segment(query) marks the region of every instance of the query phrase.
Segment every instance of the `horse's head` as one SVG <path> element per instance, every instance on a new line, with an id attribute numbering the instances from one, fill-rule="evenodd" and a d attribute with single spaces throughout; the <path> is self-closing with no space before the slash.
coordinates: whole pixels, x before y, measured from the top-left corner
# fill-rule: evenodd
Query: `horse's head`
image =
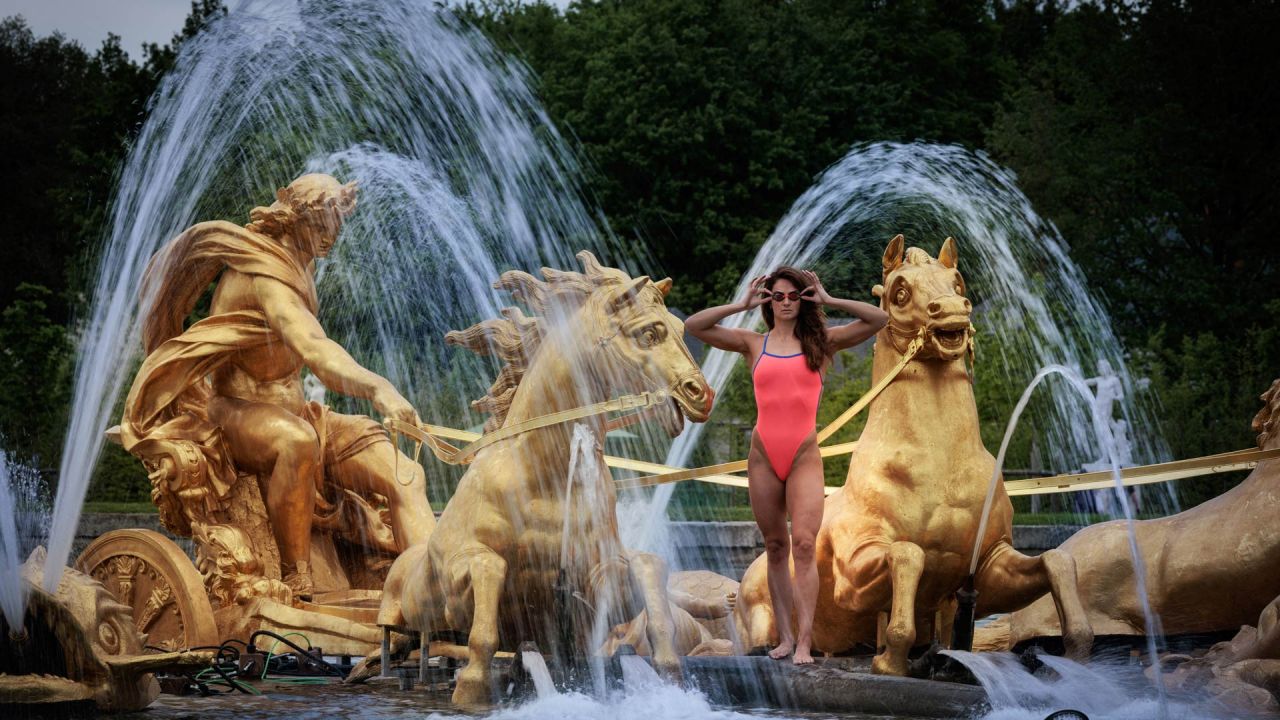
<path id="1" fill-rule="evenodd" d="M 506 362 L 487 394 L 472 405 L 492 414 L 485 431 L 502 427 L 518 388 L 525 382 L 541 346 L 551 344 L 557 348 L 556 358 L 565 360 L 579 388 L 590 388 L 592 396 L 663 391 L 672 399 L 656 410 L 660 421 L 673 437 L 682 430 L 685 417 L 697 423 L 708 419 L 714 394 L 683 342 L 683 324 L 665 308 L 664 297 L 672 285 L 669 278 L 655 283 L 647 277 L 633 278 L 621 270 L 602 266 L 590 252 L 577 254 L 585 269 L 582 273 L 543 268 L 541 280 L 523 271 L 505 271 L 494 287 L 507 290 L 536 314 L 531 318 L 515 307 L 503 309 L 504 318 L 484 321 L 464 330 L 447 333 L 446 341 L 484 355 L 495 354 Z M 586 398 L 567 398 L 576 402 L 594 402 Z"/>
<path id="2" fill-rule="evenodd" d="M 655 390 L 667 390 L 673 402 L 658 410 L 658 419 L 673 438 L 682 430 L 685 417 L 694 422 L 704 422 L 710 415 L 714 394 L 683 341 L 684 324 L 666 308 L 664 299 L 673 284 L 669 278 L 655 282 L 645 275 L 619 284 L 602 286 L 582 309 L 583 326 L 593 328 L 596 334 L 592 339 L 599 357 L 592 369 L 593 374 L 606 381 L 607 390 L 631 393 Z"/>
<path id="3" fill-rule="evenodd" d="M 917 357 L 923 359 L 957 360 L 967 352 L 971 332 L 971 303 L 965 296 L 965 283 L 957 267 L 958 258 L 955 240 L 947 237 L 936 259 L 915 246 L 904 251 L 904 237 L 898 234 L 890 242 L 883 256 L 883 284 L 875 286 L 872 293 L 881 299 L 881 308 L 890 314 L 887 331 L 900 353 L 923 328 L 926 342 Z"/>

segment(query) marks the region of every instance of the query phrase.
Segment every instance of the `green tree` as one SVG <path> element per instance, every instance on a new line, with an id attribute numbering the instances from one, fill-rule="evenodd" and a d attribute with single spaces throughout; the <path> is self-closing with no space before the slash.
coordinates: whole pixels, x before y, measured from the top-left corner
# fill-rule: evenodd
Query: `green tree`
<path id="1" fill-rule="evenodd" d="M 4 449 L 22 462 L 43 469 L 55 467 L 59 459 L 66 420 L 71 357 L 71 346 L 64 328 L 52 315 L 49 304 L 54 294 L 45 287 L 24 283 L 16 287 L 14 300 L 0 312 L 0 389 L 0 433 Z"/>
<path id="2" fill-rule="evenodd" d="M 580 2 L 561 15 L 544 4 L 493 3 L 469 6 L 471 17 L 503 46 L 520 54 L 535 72 L 552 118 L 576 137 L 596 170 L 591 182 L 614 229 L 643 239 L 677 281 L 671 305 L 693 308 L 725 299 L 779 218 L 819 172 L 860 140 L 921 138 L 979 144 L 1000 91 L 997 36 L 992 17 L 982 2 L 838 2 L 815 0 L 781 3 L 758 0 L 640 0 L 633 2 Z"/>
<path id="3" fill-rule="evenodd" d="M 1270 120 L 1280 108 L 1280 95 L 1255 83 L 1280 71 L 1280 61 L 1268 47 L 1267 34 L 1280 20 L 1280 5 L 1273 2 L 1218 3 L 1153 1 L 1139 4 L 1085 3 L 1068 13 L 1045 12 L 1044 45 L 1026 56 L 1007 93 L 988 139 L 995 156 L 1018 172 L 1020 183 L 1040 211 L 1055 220 L 1071 247 L 1072 255 L 1107 299 L 1123 333 L 1141 344 L 1151 329 L 1163 326 L 1170 340 L 1210 325 L 1247 328 L 1258 307 L 1277 295 L 1278 254 L 1270 234 L 1280 216 L 1274 189 L 1280 185 L 1280 153 Z"/>

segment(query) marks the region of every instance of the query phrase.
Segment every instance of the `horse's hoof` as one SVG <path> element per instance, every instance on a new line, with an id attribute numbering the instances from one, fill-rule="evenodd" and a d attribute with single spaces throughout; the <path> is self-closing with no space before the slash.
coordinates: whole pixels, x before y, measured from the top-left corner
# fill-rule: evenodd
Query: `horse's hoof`
<path id="1" fill-rule="evenodd" d="M 666 681 L 678 685 L 683 683 L 683 671 L 682 664 L 679 657 L 673 654 L 663 654 L 653 657 L 653 666 L 656 673 Z"/>
<path id="2" fill-rule="evenodd" d="M 490 683 L 483 673 L 468 673 L 470 666 L 460 671 L 457 677 L 457 682 L 451 701 L 456 705 L 477 708 L 483 708 L 492 705 Z"/>
<path id="3" fill-rule="evenodd" d="M 1064 639 L 1064 654 L 1067 658 L 1079 663 L 1086 663 L 1091 659 L 1094 636 L 1091 628 L 1077 628 L 1069 630 Z"/>
<path id="4" fill-rule="evenodd" d="M 901 676 L 906 676 L 908 668 L 905 662 L 895 662 L 887 657 L 887 653 L 883 653 L 873 658 L 871 669 L 873 674 Z"/>

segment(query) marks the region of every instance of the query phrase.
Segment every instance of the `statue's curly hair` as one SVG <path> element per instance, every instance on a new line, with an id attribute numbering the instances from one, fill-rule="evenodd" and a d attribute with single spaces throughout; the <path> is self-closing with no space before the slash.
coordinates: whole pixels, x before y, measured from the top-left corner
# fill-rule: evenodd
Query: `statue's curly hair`
<path id="1" fill-rule="evenodd" d="M 1259 448 L 1265 449 L 1269 441 L 1275 439 L 1280 428 L 1276 426 L 1280 423 L 1280 379 L 1276 379 L 1261 397 L 1264 406 L 1257 414 L 1251 424 L 1251 429 L 1257 433 L 1257 444 Z"/>
<path id="2" fill-rule="evenodd" d="M 289 232 L 302 214 L 307 211 L 326 206 L 336 207 L 343 216 L 349 213 L 355 208 L 356 181 L 342 184 L 330 175 L 317 173 L 302 175 L 287 186 L 277 190 L 277 200 L 269 206 L 253 208 L 249 213 L 250 223 L 245 227 L 249 230 L 269 237 L 278 238 Z"/>

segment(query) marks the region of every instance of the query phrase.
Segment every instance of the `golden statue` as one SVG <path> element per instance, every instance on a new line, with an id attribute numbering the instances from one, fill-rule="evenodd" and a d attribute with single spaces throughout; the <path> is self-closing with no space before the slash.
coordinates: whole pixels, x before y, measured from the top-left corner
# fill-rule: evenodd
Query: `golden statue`
<path id="1" fill-rule="evenodd" d="M 468 632 L 467 665 L 458 675 L 453 702 L 474 705 L 490 702 L 490 662 L 496 650 L 529 640 L 574 656 L 586 655 L 593 624 L 625 621 L 642 609 L 647 610 L 647 632 L 656 667 L 671 674 L 679 671 L 664 563 L 652 554 L 627 552 L 618 537 L 614 483 L 601 451 L 608 422 L 599 416 L 574 423 L 555 424 L 504 438 L 478 452 L 443 513 L 431 541 L 400 556 L 388 577 L 378 624 L 421 632 L 423 638 L 447 630 Z M 581 252 L 584 273 L 543 269 L 544 282 L 520 271 L 505 272 L 495 286 L 509 290 L 538 316 L 528 317 L 514 307 L 502 311 L 506 319 L 490 320 L 447 335 L 447 341 L 482 354 L 495 354 L 506 363 L 486 395 L 473 405 L 492 414 L 485 432 L 533 418 L 602 402 L 616 393 L 667 392 L 671 399 L 654 408 L 660 425 L 673 437 L 682 430 L 685 418 L 701 423 L 709 416 L 713 394 L 682 341 L 682 324 L 663 305 L 672 282 L 630 277 L 620 270 L 604 267 L 589 252 Z M 566 648 L 558 634 L 572 632 Z"/>
<path id="2" fill-rule="evenodd" d="M 112 434 L 147 467 L 162 522 L 171 532 L 196 539 L 199 567 L 224 636 L 239 636 L 255 627 L 245 619 L 259 615 L 281 627 L 316 627 L 333 621 L 331 617 L 307 619 L 290 610 L 306 601 L 325 598 L 365 604 L 364 619 L 371 622 L 385 574 L 395 556 L 429 537 L 434 525 L 421 466 L 397 451 L 382 426 L 368 417 L 339 414 L 304 397 L 302 371 L 305 367 L 330 390 L 369 400 L 380 413 L 407 422 L 418 422 L 413 408 L 387 380 L 361 366 L 340 345 L 327 337 L 318 320 L 314 264 L 334 247 L 344 217 L 355 209 L 355 183 L 343 185 L 329 175 L 309 174 L 280 189 L 272 206 L 255 208 L 246 227 L 226 222 L 202 222 L 181 233 L 153 257 L 141 284 L 145 359 L 128 394 L 122 423 Z M 87 550 L 82 567 L 96 573 L 118 555 L 149 559 L 154 567 L 162 558 L 156 552 L 138 555 L 139 538 L 102 538 Z M 378 641 L 376 629 L 339 626 L 325 648 L 338 644 L 355 653 Z M 184 326 L 200 295 L 216 280 L 208 317 Z"/>
<path id="3" fill-rule="evenodd" d="M 1259 716 L 1266 711 L 1273 714 L 1280 710 L 1280 596 L 1263 608 L 1254 626 L 1244 625 L 1231 640 L 1215 644 L 1202 655 L 1164 654 L 1159 663 L 1148 668 L 1145 673 L 1154 679 L 1156 671 L 1162 674 L 1160 681 L 1171 695 L 1202 701 L 1208 697 L 1214 702 L 1240 711 L 1247 716 Z M 1174 665 L 1173 672 L 1165 673 L 1163 669 Z"/>
<path id="4" fill-rule="evenodd" d="M 1137 544 L 1146 566 L 1146 585 L 1151 610 L 1159 616 L 1165 635 L 1233 630 L 1253 622 L 1280 592 L 1280 460 L 1262 460 L 1243 482 L 1221 495 L 1176 515 L 1134 523 Z M 1119 520 L 1084 527 L 1058 549 L 1075 560 L 1079 581 L 1080 598 L 1095 632 L 1101 635 L 1145 635 L 1144 611 L 1136 592 L 1127 521 Z M 1029 639 L 1062 635 L 1052 604 L 1042 600 L 1012 614 L 1007 623 L 989 629 L 981 638 L 985 646 L 1008 647 Z M 1264 406 L 1251 423 L 1260 449 L 1280 448 L 1280 380 L 1276 380 L 1262 397 Z M 1280 658 L 1279 645 L 1271 657 Z"/>
<path id="5" fill-rule="evenodd" d="M 845 485 L 827 497 L 816 547 L 820 584 L 814 627 L 814 648 L 826 652 L 844 652 L 861 643 L 878 648 L 872 667 L 877 673 L 905 675 L 908 651 L 918 641 L 948 643 L 955 610 L 954 596 L 966 581 L 986 492 L 994 469 L 994 459 L 981 442 L 977 409 L 964 358 L 972 346 L 971 305 L 965 296 L 955 242 L 948 237 L 936 259 L 917 247 L 905 250 L 901 234 L 891 241 L 883 257 L 883 283 L 872 290 L 891 317 L 874 345 L 873 385 L 900 362 L 915 337 L 924 345 L 893 382 L 871 402 L 866 426 L 853 452 Z M 1075 570 L 1070 555 L 1053 549 L 1036 558 L 1019 554 L 1011 545 L 1012 506 L 1000 487 L 984 538 L 976 579 L 978 611 L 983 614 L 1014 610 L 1051 591 L 1069 630 L 1065 644 L 1076 658 L 1088 652 L 1093 636 L 1076 594 Z M 739 632 L 748 648 L 776 641 L 763 555 L 745 571 L 738 606 Z"/>
<path id="6" fill-rule="evenodd" d="M 739 583 L 729 578 L 707 570 L 695 570 L 670 573 L 667 591 L 676 632 L 675 639 L 677 654 L 684 656 L 723 655 L 742 654 L 743 649 L 733 642 L 732 614 Z M 647 656 L 653 654 L 647 636 L 647 612 L 642 612 L 630 621 L 613 627 L 600 650 L 602 656 L 613 656 L 622 645 L 631 645 L 639 656 Z"/>
<path id="7" fill-rule="evenodd" d="M 101 712 L 139 711 L 154 702 L 160 689 L 152 673 L 161 670 L 190 671 L 209 666 L 212 653 L 182 652 L 154 653 L 143 648 L 149 639 L 137 632 L 128 606 L 118 603 L 106 587 L 87 575 L 70 568 L 65 569 L 55 593 L 44 591 L 43 577 L 46 555 L 43 548 L 37 548 L 20 570 L 19 582 L 25 583 L 28 595 L 25 626 L 20 633 L 11 633 L 0 642 L 0 706 L 25 705 L 51 707 L 56 704 L 92 701 Z"/>

